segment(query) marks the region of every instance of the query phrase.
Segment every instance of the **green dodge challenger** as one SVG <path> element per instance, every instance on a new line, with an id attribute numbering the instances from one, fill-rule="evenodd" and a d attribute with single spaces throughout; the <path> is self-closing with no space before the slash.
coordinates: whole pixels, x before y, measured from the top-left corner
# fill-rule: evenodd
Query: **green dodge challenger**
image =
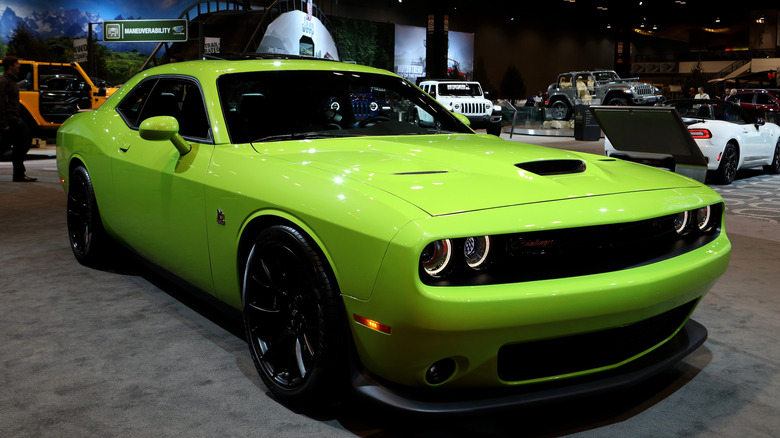
<path id="1" fill-rule="evenodd" d="M 138 74 L 96 110 L 73 115 L 57 132 L 57 166 L 67 198 L 67 226 L 73 253 L 79 262 L 90 267 L 106 260 L 117 242 L 187 286 L 212 296 L 241 314 L 252 358 L 264 382 L 277 399 L 292 405 L 326 403 L 349 387 L 354 397 L 409 411 L 438 413 L 476 411 L 568 398 L 632 385 L 678 362 L 704 342 L 707 329 L 689 318 L 696 306 L 727 267 L 731 247 L 723 228 L 724 206 L 720 196 L 702 184 L 673 173 L 615 159 L 504 141 L 494 136 L 473 133 L 464 118 L 449 111 L 408 81 L 382 70 L 330 61 L 259 56 L 255 59 L 194 61 L 158 66 Z"/>

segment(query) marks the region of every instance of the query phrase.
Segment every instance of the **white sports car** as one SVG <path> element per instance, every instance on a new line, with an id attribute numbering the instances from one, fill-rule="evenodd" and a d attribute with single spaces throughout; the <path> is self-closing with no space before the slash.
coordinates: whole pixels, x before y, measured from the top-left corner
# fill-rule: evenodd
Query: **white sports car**
<path id="1" fill-rule="evenodd" d="M 738 169 L 762 166 L 767 173 L 780 174 L 780 127 L 773 123 L 768 123 L 760 118 L 754 120 L 746 114 L 738 104 L 721 100 L 681 99 L 667 101 L 663 105 L 674 107 L 682 119 L 706 160 L 708 171 L 716 183 L 729 184 L 734 180 Z M 607 156 L 663 167 L 674 169 L 674 159 L 670 156 L 654 153 L 630 152 L 615 149 L 607 137 L 605 143 L 605 152 Z"/>

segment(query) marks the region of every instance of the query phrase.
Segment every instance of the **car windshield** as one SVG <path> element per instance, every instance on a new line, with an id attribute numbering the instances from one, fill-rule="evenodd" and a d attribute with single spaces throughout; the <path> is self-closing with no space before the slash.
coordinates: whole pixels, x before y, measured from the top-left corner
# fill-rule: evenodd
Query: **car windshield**
<path id="1" fill-rule="evenodd" d="M 597 81 L 604 82 L 619 80 L 620 79 L 615 72 L 609 71 L 603 71 L 599 72 L 594 72 L 593 74 L 595 77 Z"/>
<path id="2" fill-rule="evenodd" d="M 388 136 L 439 133 L 471 133 L 469 129 L 452 114 L 430 97 L 403 79 L 387 75 L 336 71 L 267 71 L 263 72 L 233 73 L 222 75 L 218 80 L 219 95 L 231 139 L 235 143 L 355 136 Z"/>
<path id="3" fill-rule="evenodd" d="M 477 83 L 441 83 L 438 87 L 439 96 L 472 96 L 482 97 L 482 91 L 480 85 Z"/>
<path id="4" fill-rule="evenodd" d="M 675 108 L 680 116 L 684 119 L 691 119 L 714 120 L 726 121 L 739 124 L 744 124 L 748 122 L 738 106 L 729 104 L 730 103 L 711 100 L 704 102 L 698 100 L 687 100 L 683 101 L 673 101 L 666 104 Z"/>

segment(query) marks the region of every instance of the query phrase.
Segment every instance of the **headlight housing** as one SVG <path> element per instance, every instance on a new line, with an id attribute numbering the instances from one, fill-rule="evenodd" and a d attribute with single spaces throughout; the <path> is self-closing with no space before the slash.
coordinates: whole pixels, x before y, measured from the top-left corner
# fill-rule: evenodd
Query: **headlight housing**
<path id="1" fill-rule="evenodd" d="M 419 261 L 419 277 L 424 284 L 432 286 L 471 286 L 543 280 L 611 272 L 659 262 L 702 247 L 717 238 L 720 232 L 724 206 L 720 203 L 686 210 L 664 216 L 631 222 L 505 234 L 442 238 L 428 243 L 422 251 Z"/>

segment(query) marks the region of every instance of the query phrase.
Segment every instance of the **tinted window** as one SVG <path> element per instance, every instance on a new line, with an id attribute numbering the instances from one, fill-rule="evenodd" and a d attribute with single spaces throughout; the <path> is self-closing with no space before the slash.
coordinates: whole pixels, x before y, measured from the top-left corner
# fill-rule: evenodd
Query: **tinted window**
<path id="1" fill-rule="evenodd" d="M 209 123 L 200 89 L 194 81 L 180 78 L 159 78 L 145 81 L 138 85 L 120 104 L 117 109 L 131 128 L 137 128 L 143 120 L 156 116 L 170 116 L 176 118 L 179 123 L 179 132 L 182 136 L 200 139 L 209 139 Z"/>
<path id="2" fill-rule="evenodd" d="M 762 94 L 756 94 L 756 101 L 755 103 L 759 105 L 775 105 L 777 104 L 772 97 L 767 94 L 766 94 L 760 93 Z"/>
<path id="3" fill-rule="evenodd" d="M 408 82 L 402 79 L 384 75 L 318 71 L 273 71 L 226 74 L 218 79 L 218 91 L 231 139 L 235 143 L 255 141 L 275 141 L 288 139 L 376 135 L 396 135 L 447 132 L 471 132 L 448 111 Z"/>
<path id="4" fill-rule="evenodd" d="M 748 104 L 752 104 L 753 102 L 753 93 L 738 93 L 737 96 L 740 102 L 743 103 Z"/>

